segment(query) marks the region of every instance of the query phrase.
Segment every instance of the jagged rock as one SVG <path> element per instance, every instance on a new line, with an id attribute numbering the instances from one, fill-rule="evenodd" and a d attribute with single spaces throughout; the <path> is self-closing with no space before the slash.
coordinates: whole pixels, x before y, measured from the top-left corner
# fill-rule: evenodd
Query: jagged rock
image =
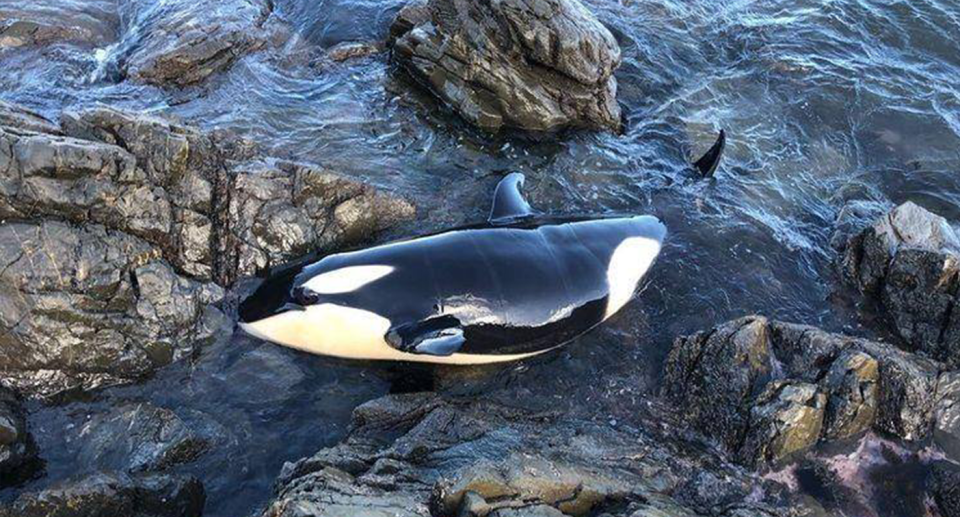
<path id="1" fill-rule="evenodd" d="M 927 481 L 927 490 L 932 496 L 938 510 L 943 517 L 960 517 L 960 469 L 954 464 L 944 461 L 933 462 Z"/>
<path id="2" fill-rule="evenodd" d="M 25 412 L 18 397 L 13 391 L 0 386 L 0 486 L 5 479 L 19 479 L 20 471 L 36 460 L 37 452 L 35 444 L 28 431 Z"/>
<path id="3" fill-rule="evenodd" d="M 202 483 L 192 476 L 150 475 L 131 475 L 116 473 L 101 473 L 77 480 L 66 482 L 39 492 L 23 494 L 7 507 L 0 506 L 0 517 L 82 517 L 105 516 L 143 517 L 199 517 L 202 512 L 205 498 Z"/>
<path id="4" fill-rule="evenodd" d="M 0 127 L 4 126 L 13 128 L 42 133 L 55 134 L 59 134 L 60 130 L 59 125 L 37 113 L 18 105 L 5 102 L 0 99 Z"/>
<path id="5" fill-rule="evenodd" d="M 0 49 L 14 47 L 52 44 L 62 42 L 71 42 L 89 46 L 104 46 L 116 40 L 119 21 L 115 0 L 89 0 L 70 2 L 63 2 L 59 0 L 0 0 Z"/>
<path id="6" fill-rule="evenodd" d="M 338 44 L 327 50 L 326 55 L 329 59 L 335 62 L 342 62 L 354 59 L 371 56 L 382 51 L 381 46 L 373 43 L 351 42 L 346 42 Z"/>
<path id="7" fill-rule="evenodd" d="M 71 388 L 89 388 L 139 378 L 178 358 L 192 355 L 223 319 L 218 310 L 206 305 L 218 302 L 237 277 L 309 252 L 336 249 L 371 238 L 374 234 L 414 215 L 411 204 L 318 167 L 283 163 L 265 158 L 253 144 L 225 134 L 200 132 L 195 128 L 154 117 L 100 107 L 63 114 L 62 135 L 0 125 L 0 220 L 0 239 L 10 244 L 0 251 L 0 324 L 5 332 L 0 339 L 0 371 L 9 377 L 8 381 L 30 395 L 48 395 Z M 17 120 L 37 121 L 15 107 L 5 110 Z"/>
<path id="8" fill-rule="evenodd" d="M 233 253 L 236 274 L 251 274 L 268 267 L 278 265 L 312 251 L 327 251 L 360 242 L 400 221 L 412 219 L 415 208 L 404 200 L 381 193 L 368 185 L 339 176 L 323 168 L 279 161 L 268 160 L 243 163 L 235 169 L 229 211 L 231 240 L 238 243 Z"/>
<path id="9" fill-rule="evenodd" d="M 935 412 L 934 441 L 950 458 L 960 459 L 960 371 L 943 372 L 938 379 L 937 392 L 937 398 Z"/>
<path id="10" fill-rule="evenodd" d="M 127 44 L 120 56 L 120 67 L 129 76 L 148 83 L 164 86 L 184 87 L 200 83 L 215 73 L 228 69 L 240 57 L 263 46 L 267 38 L 264 26 L 272 11 L 272 2 L 265 0 L 228 0 L 211 4 L 189 0 L 172 0 L 159 3 L 152 0 L 125 0 L 120 4 L 125 20 L 129 20 L 123 37 Z"/>
<path id="11" fill-rule="evenodd" d="M 700 432 L 719 441 L 729 453 L 748 465 L 761 465 L 814 445 L 820 439 L 850 438 L 871 428 L 910 441 L 924 440 L 933 430 L 940 370 L 935 362 L 879 343 L 828 333 L 813 327 L 770 321 L 762 317 L 752 316 L 725 323 L 709 331 L 678 339 L 670 353 L 664 375 L 664 395 L 675 403 L 685 421 Z"/>
<path id="12" fill-rule="evenodd" d="M 841 276 L 867 298 L 879 303 L 891 321 L 893 328 L 912 350 L 920 350 L 953 366 L 960 364 L 960 313 L 954 311 L 960 289 L 960 238 L 946 220 L 908 201 L 897 207 L 850 240 L 845 247 L 840 263 Z"/>
<path id="13" fill-rule="evenodd" d="M 91 224 L 79 227 L 67 223 L 47 221 L 39 223 L 0 223 L 0 242 L 11 244 L 0 248 L 0 324 L 5 331 L 0 339 L 0 369 L 7 383 L 18 387 L 26 394 L 47 395 L 73 388 L 86 389 L 142 377 L 180 357 L 189 354 L 216 328 L 208 328 L 209 320 L 223 317 L 216 308 L 207 306 L 222 299 L 222 288 L 180 277 L 160 257 L 159 251 L 141 239 Z"/>
<path id="14" fill-rule="evenodd" d="M 577 0 L 509 0 L 498 2 L 474 2 L 467 0 L 429 0 L 425 5 L 415 1 L 400 12 L 391 30 L 394 56 L 408 71 L 471 123 L 488 130 L 510 127 L 535 131 L 551 131 L 571 126 L 616 130 L 620 128 L 620 110 L 616 100 L 617 84 L 612 72 L 620 65 L 620 48 L 611 33 Z"/>
<path id="15" fill-rule="evenodd" d="M 76 440 L 80 447 L 79 460 L 82 464 L 104 470 L 121 470 L 131 472 L 161 471 L 177 465 L 191 462 L 208 450 L 225 431 L 220 426 L 199 414 L 187 411 L 183 417 L 172 410 L 143 403 L 123 405 L 108 413 L 96 416 L 84 423 Z"/>
<path id="16" fill-rule="evenodd" d="M 802 382 L 782 381 L 778 380 L 769 383 L 755 401 L 750 414 L 750 425 L 743 444 L 739 450 L 739 457 L 743 463 L 753 466 L 769 463 L 775 463 L 797 452 L 805 450 L 818 442 L 823 426 L 826 398 L 816 385 Z"/>
<path id="17" fill-rule="evenodd" d="M 833 362 L 822 383 L 825 392 L 829 393 L 828 410 L 825 416 L 824 427 L 824 438 L 829 439 L 843 439 L 855 436 L 869 429 L 875 419 L 878 405 L 879 377 L 879 365 L 876 359 L 862 352 L 845 351 Z"/>
<path id="18" fill-rule="evenodd" d="M 671 426 L 663 426 L 670 435 L 638 435 L 563 416 L 550 419 L 490 403 L 445 398 L 431 393 L 391 395 L 361 405 L 355 412 L 350 432 L 345 441 L 284 467 L 277 484 L 278 496 L 262 514 L 266 517 L 320 515 L 476 516 L 511 515 L 624 515 L 649 516 L 701 514 L 670 496 L 686 480 L 714 470 L 718 464 L 701 457 L 691 463 L 674 448 Z M 747 501 L 753 483 L 738 470 L 726 470 L 713 475 L 717 485 L 736 485 L 738 489 L 715 488 L 714 492 L 739 493 L 723 504 L 726 509 L 743 508 L 747 515 L 763 515 L 769 507 L 755 497 Z"/>

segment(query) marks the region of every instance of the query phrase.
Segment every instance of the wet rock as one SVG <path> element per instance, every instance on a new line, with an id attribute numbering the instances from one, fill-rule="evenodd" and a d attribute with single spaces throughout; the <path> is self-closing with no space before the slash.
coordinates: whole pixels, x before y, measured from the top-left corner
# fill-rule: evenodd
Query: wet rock
<path id="1" fill-rule="evenodd" d="M 59 125 L 37 113 L 18 105 L 0 101 L 0 126 L 26 130 L 41 133 L 56 134 L 60 133 Z"/>
<path id="2" fill-rule="evenodd" d="M 729 453 L 746 465 L 757 466 L 772 462 L 825 440 L 851 438 L 871 428 L 912 442 L 930 437 L 934 425 L 940 369 L 937 363 L 883 344 L 825 332 L 817 328 L 766 320 L 762 317 L 752 316 L 723 324 L 714 329 L 677 340 L 666 363 L 664 393 L 674 403 L 687 423 L 705 435 L 719 441 Z"/>
<path id="3" fill-rule="evenodd" d="M 616 100 L 617 84 L 612 72 L 620 65 L 620 48 L 610 32 L 577 0 L 511 0 L 503 2 L 479 3 L 466 0 L 430 0 L 423 5 L 416 2 L 401 10 L 391 30 L 394 56 L 401 65 L 468 121 L 488 131 L 508 127 L 537 131 L 550 131 L 570 127 L 579 127 L 618 130 L 620 126 L 620 110 Z"/>
<path id="4" fill-rule="evenodd" d="M 927 478 L 927 491 L 932 497 L 942 517 L 960 517 L 960 469 L 954 464 L 944 461 L 938 461 L 933 463 Z"/>
<path id="5" fill-rule="evenodd" d="M 88 0 L 65 2 L 57 0 L 0 0 L 0 49 L 7 48 L 50 44 L 62 42 L 70 42 L 90 46 L 104 46 L 116 40 L 119 21 L 115 2 L 110 0 Z"/>
<path id="6" fill-rule="evenodd" d="M 431 393 L 386 396 L 358 407 L 347 439 L 308 458 L 285 465 L 277 484 L 278 494 L 263 516 L 337 515 L 463 516 L 588 515 L 700 515 L 671 496 L 685 480 L 714 470 L 719 463 L 703 462 L 710 453 L 689 460 L 675 448 L 674 436 L 628 433 L 567 417 L 551 418 L 476 400 L 447 399 Z M 724 503 L 726 509 L 744 507 L 758 515 L 767 506 L 761 501 L 746 502 L 751 483 L 737 469 L 715 473 L 716 492 L 740 493 Z M 730 490 L 726 486 L 735 485 L 744 489 Z"/>
<path id="7" fill-rule="evenodd" d="M 879 304 L 891 321 L 891 326 L 912 350 L 920 350 L 953 366 L 960 364 L 960 315 L 954 311 L 960 286 L 960 238 L 946 220 L 908 201 L 897 207 L 848 241 L 840 262 L 840 270 L 844 280 L 856 288 L 868 299 Z"/>
<path id="8" fill-rule="evenodd" d="M 16 394 L 9 389 L 0 386 L 0 487 L 6 479 L 18 479 L 23 470 L 36 460 L 37 451 L 32 438 L 28 432 L 25 412 Z"/>
<path id="9" fill-rule="evenodd" d="M 191 462 L 206 452 L 225 431 L 217 424 L 197 413 L 185 413 L 183 417 L 172 410 L 144 403 L 124 405 L 106 414 L 99 415 L 84 424 L 81 430 L 79 459 L 83 464 L 100 469 L 121 470 L 133 472 L 162 471 L 174 466 Z"/>
<path id="10" fill-rule="evenodd" d="M 777 381 L 770 382 L 762 393 L 758 396 L 751 409 L 749 429 L 744 442 L 738 452 L 743 463 L 753 466 L 769 463 L 775 463 L 796 453 L 810 448 L 818 442 L 822 430 L 826 401 L 826 397 L 815 385 L 803 382 Z"/>
<path id="11" fill-rule="evenodd" d="M 402 199 L 387 195 L 365 184 L 342 177 L 320 167 L 280 161 L 267 160 L 244 163 L 235 169 L 229 212 L 231 241 L 238 243 L 232 254 L 236 274 L 252 274 L 269 267 L 278 265 L 312 251 L 328 251 L 364 241 L 377 233 L 402 221 L 411 219 L 415 212 L 413 206 Z"/>
<path id="12" fill-rule="evenodd" d="M 267 158 L 251 143 L 226 134 L 201 132 L 189 126 L 154 117 L 100 107 L 62 114 L 62 135 L 0 125 L 0 220 L 0 237 L 7 245 L 0 253 L 0 324 L 3 328 L 0 371 L 10 377 L 10 382 L 31 395 L 47 395 L 73 388 L 90 388 L 139 378 L 177 359 L 193 355 L 221 324 L 224 316 L 213 306 L 236 278 L 312 251 L 332 250 L 370 239 L 374 234 L 414 215 L 411 204 L 319 167 L 282 163 Z"/>
<path id="13" fill-rule="evenodd" d="M 115 473 L 101 473 L 77 480 L 66 482 L 40 492 L 24 494 L 11 504 L 0 508 L 0 517 L 82 517 L 105 516 L 147 517 L 200 517 L 205 499 L 203 487 L 199 480 L 191 476 L 145 475 L 131 475 Z"/>
<path id="14" fill-rule="evenodd" d="M 200 83 L 215 73 L 228 69 L 240 57 L 266 44 L 267 35 L 264 26 L 272 10 L 272 3 L 267 0 L 230 0 L 210 4 L 188 0 L 176 0 L 159 3 L 149 0 L 127 0 L 120 4 L 126 19 L 131 20 L 125 28 L 124 37 L 127 41 L 128 51 L 122 58 L 121 67 L 129 76 L 148 83 L 164 86 L 184 87 Z"/>
<path id="15" fill-rule="evenodd" d="M 338 44 L 326 51 L 326 55 L 329 59 L 335 62 L 341 62 L 370 56 L 379 53 L 382 49 L 379 45 L 371 43 L 348 42 Z"/>
<path id="16" fill-rule="evenodd" d="M 938 380 L 935 414 L 934 439 L 935 443 L 952 459 L 960 459 L 960 372 L 956 371 L 943 372 Z"/>

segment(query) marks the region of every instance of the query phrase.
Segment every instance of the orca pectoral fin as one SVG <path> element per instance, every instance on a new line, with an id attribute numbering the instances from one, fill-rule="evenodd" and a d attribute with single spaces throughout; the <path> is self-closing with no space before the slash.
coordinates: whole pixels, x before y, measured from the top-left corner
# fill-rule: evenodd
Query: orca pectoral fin
<path id="1" fill-rule="evenodd" d="M 508 175 L 499 182 L 494 193 L 494 199 L 489 218 L 490 223 L 507 221 L 531 215 L 535 212 L 524 198 L 521 191 L 525 178 L 523 174 L 514 172 Z"/>
<path id="2" fill-rule="evenodd" d="M 725 131 L 721 129 L 718 138 L 711 148 L 698 160 L 694 164 L 703 177 L 711 177 L 718 167 L 725 147 L 726 140 Z"/>
<path id="3" fill-rule="evenodd" d="M 386 333 L 386 342 L 398 350 L 409 353 L 439 356 L 448 356 L 458 351 L 465 342 L 463 330 L 456 318 L 449 316 L 443 316 L 418 322 L 399 325 L 392 328 Z"/>

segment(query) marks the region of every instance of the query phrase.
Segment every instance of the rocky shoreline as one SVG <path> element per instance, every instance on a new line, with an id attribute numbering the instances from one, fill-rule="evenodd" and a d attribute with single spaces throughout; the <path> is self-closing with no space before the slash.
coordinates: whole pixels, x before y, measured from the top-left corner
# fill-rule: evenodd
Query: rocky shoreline
<path id="1" fill-rule="evenodd" d="M 836 287 L 879 316 L 890 343 L 751 314 L 675 340 L 664 365 L 660 390 L 627 422 L 613 423 L 524 407 L 522 386 L 498 386 L 496 396 L 459 393 L 476 372 L 456 372 L 433 391 L 389 394 L 357 406 L 343 441 L 283 466 L 262 517 L 322 515 L 512 517 L 607 516 L 822 516 L 855 508 L 875 516 L 864 477 L 869 469 L 912 462 L 925 466 L 923 482 L 903 497 L 927 516 L 960 516 L 960 310 L 960 237 L 950 221 L 908 201 L 861 228 L 837 221 Z M 173 118 L 99 105 L 64 110 L 55 121 L 17 104 L 0 103 L 0 486 L 17 486 L 16 497 L 0 505 L 0 516 L 202 516 L 205 497 L 201 479 L 176 471 L 217 447 L 224 428 L 206 417 L 146 403 L 121 405 L 88 423 L 81 457 L 92 462 L 112 454 L 123 468 L 74 477 L 35 491 L 29 481 L 42 474 L 42 454 L 31 434 L 26 400 L 47 404 L 149 379 L 171 364 L 195 359 L 215 338 L 233 332 L 233 304 L 239 282 L 304 255 L 351 248 L 418 219 L 413 202 L 324 166 L 275 157 L 255 142 L 227 132 L 207 131 Z M 465 121 L 485 131 L 622 130 L 615 75 L 622 52 L 612 33 L 577 0 L 511 0 L 487 3 L 462 0 L 428 0 L 399 9 L 386 43 L 348 43 L 331 48 L 324 57 L 336 63 L 390 49 L 392 60 Z M 172 91 L 203 87 L 249 54 L 290 42 L 270 0 L 231 0 L 215 10 L 199 2 L 128 0 L 113 10 L 108 2 L 93 0 L 80 11 L 0 5 L 0 49 L 51 49 L 64 44 L 105 51 L 99 72 Z M 812 498 L 801 487 L 814 486 L 824 497 Z"/>

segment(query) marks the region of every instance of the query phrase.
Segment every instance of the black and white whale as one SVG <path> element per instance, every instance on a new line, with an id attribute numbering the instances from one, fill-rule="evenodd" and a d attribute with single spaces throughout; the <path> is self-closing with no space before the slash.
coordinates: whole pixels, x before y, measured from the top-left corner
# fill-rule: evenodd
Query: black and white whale
<path id="1" fill-rule="evenodd" d="M 513 172 L 498 184 L 488 222 L 355 251 L 333 254 L 312 263 L 288 269 L 267 279 L 240 307 L 241 328 L 253 336 L 312 353 L 346 358 L 460 364 L 477 364 L 516 360 L 548 351 L 588 331 L 619 311 L 633 296 L 639 284 L 659 254 L 667 228 L 653 216 L 553 216 L 534 212 L 522 196 L 523 175 Z"/>

